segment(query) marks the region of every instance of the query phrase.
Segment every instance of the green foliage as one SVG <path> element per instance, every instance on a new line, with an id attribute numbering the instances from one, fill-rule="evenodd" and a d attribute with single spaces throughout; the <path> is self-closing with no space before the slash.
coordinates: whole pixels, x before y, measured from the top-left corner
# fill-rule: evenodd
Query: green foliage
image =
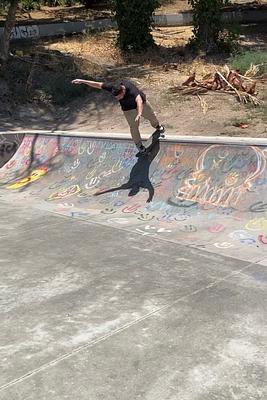
<path id="1" fill-rule="evenodd" d="M 10 5 L 10 1 L 8 0 L 2 0 L 2 1 L 0 0 L 0 15 L 6 15 L 7 12 Z"/>
<path id="2" fill-rule="evenodd" d="M 264 74 L 262 73 L 267 73 L 267 52 L 258 50 L 259 51 L 247 51 L 243 53 L 235 55 L 234 57 L 231 57 L 229 61 L 232 68 L 240 70 L 241 74 L 243 74 L 249 69 L 252 64 L 254 65 L 258 65 L 259 71 L 259 75 Z"/>
<path id="3" fill-rule="evenodd" d="M 29 10 L 39 9 L 40 7 L 40 1 L 36 0 L 22 0 L 21 3 L 21 7 L 26 10 L 31 11 Z"/>
<path id="4" fill-rule="evenodd" d="M 74 5 L 78 2 L 75 0 L 58 0 L 58 5 L 63 6 L 69 7 Z"/>
<path id="5" fill-rule="evenodd" d="M 192 6 L 193 12 L 193 23 L 194 27 L 193 32 L 194 36 L 189 45 L 196 50 L 204 50 L 207 54 L 220 51 L 232 51 L 236 40 L 236 34 L 229 32 L 223 24 L 221 16 L 222 12 L 222 7 L 229 4 L 229 0 L 188 0 L 188 3 Z"/>
<path id="6" fill-rule="evenodd" d="M 21 3 L 22 8 L 29 10 L 38 9 L 43 5 L 51 7 L 58 6 L 71 6 L 76 4 L 78 2 L 75 0 L 22 0 Z"/>
<path id="7" fill-rule="evenodd" d="M 119 31 L 118 40 L 118 44 L 121 49 L 125 51 L 142 52 L 155 44 L 151 33 L 152 16 L 154 11 L 159 5 L 158 0 L 115 0 L 115 9 L 117 22 Z"/>

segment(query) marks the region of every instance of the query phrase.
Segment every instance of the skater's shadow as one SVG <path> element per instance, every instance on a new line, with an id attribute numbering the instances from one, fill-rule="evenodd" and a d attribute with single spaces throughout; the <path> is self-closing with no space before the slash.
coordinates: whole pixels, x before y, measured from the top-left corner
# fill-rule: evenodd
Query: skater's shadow
<path id="1" fill-rule="evenodd" d="M 120 190 L 125 190 L 130 189 L 128 196 L 134 196 L 139 192 L 141 188 L 147 189 L 149 193 L 149 198 L 148 196 L 147 202 L 151 202 L 153 198 L 154 194 L 154 188 L 149 178 L 149 170 L 151 163 L 158 153 L 160 148 L 159 140 L 158 140 L 150 146 L 149 146 L 147 154 L 139 156 L 136 163 L 132 168 L 128 182 L 118 187 L 115 187 L 101 191 L 96 192 L 93 196 L 98 196 L 103 194 L 112 192 Z"/>

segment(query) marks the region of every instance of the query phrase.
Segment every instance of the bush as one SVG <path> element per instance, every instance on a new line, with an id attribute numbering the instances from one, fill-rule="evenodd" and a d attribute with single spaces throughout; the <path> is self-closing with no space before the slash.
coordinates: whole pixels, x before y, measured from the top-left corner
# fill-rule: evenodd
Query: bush
<path id="1" fill-rule="evenodd" d="M 21 3 L 21 7 L 26 10 L 31 11 L 29 10 L 39 9 L 40 7 L 40 1 L 36 0 L 22 0 Z"/>
<path id="2" fill-rule="evenodd" d="M 229 61 L 232 68 L 240 70 L 241 74 L 243 74 L 250 68 L 251 64 L 255 65 L 259 65 L 259 75 L 264 74 L 262 73 L 267 73 L 267 52 L 258 50 L 259 51 L 247 51 L 241 54 L 238 54 L 231 58 L 230 59 Z"/>
<path id="3" fill-rule="evenodd" d="M 118 40 L 118 44 L 121 49 L 127 51 L 140 52 L 145 50 L 154 45 L 154 41 L 151 32 L 152 16 L 154 11 L 159 5 L 158 0 L 115 0 L 115 9 L 117 22 L 119 31 Z"/>
<path id="4" fill-rule="evenodd" d="M 208 54 L 221 51 L 228 52 L 232 51 L 233 47 L 233 39 L 237 39 L 235 35 L 228 32 L 222 21 L 222 7 L 229 4 L 229 0 L 188 0 L 188 3 L 192 6 L 193 12 L 193 25 L 194 27 L 193 32 L 194 36 L 189 45 L 195 50 L 202 50 Z"/>

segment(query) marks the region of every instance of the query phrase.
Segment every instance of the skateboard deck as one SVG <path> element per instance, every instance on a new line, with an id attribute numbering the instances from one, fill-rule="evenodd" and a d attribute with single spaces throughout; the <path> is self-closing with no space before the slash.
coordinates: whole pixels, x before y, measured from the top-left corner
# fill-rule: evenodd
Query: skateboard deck
<path id="1" fill-rule="evenodd" d="M 151 147 L 152 148 L 154 144 L 155 143 L 161 139 L 163 139 L 165 138 L 165 134 L 160 132 L 157 130 L 154 132 L 153 132 L 151 136 L 145 141 L 144 146 L 147 149 L 143 152 L 138 152 L 136 155 L 136 157 L 144 156 L 149 155 L 149 151 Z"/>

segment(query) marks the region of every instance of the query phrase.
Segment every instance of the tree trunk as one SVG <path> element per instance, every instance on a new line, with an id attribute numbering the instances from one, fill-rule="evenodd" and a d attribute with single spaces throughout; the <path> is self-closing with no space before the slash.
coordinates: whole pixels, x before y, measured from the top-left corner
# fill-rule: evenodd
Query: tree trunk
<path id="1" fill-rule="evenodd" d="M 4 27 L 4 30 L 2 35 L 0 38 L 0 60 L 3 67 L 6 65 L 8 59 L 10 40 L 11 33 L 13 28 L 14 28 L 16 20 L 16 11 L 18 6 L 19 0 L 11 0 L 9 9 L 8 13 Z"/>

